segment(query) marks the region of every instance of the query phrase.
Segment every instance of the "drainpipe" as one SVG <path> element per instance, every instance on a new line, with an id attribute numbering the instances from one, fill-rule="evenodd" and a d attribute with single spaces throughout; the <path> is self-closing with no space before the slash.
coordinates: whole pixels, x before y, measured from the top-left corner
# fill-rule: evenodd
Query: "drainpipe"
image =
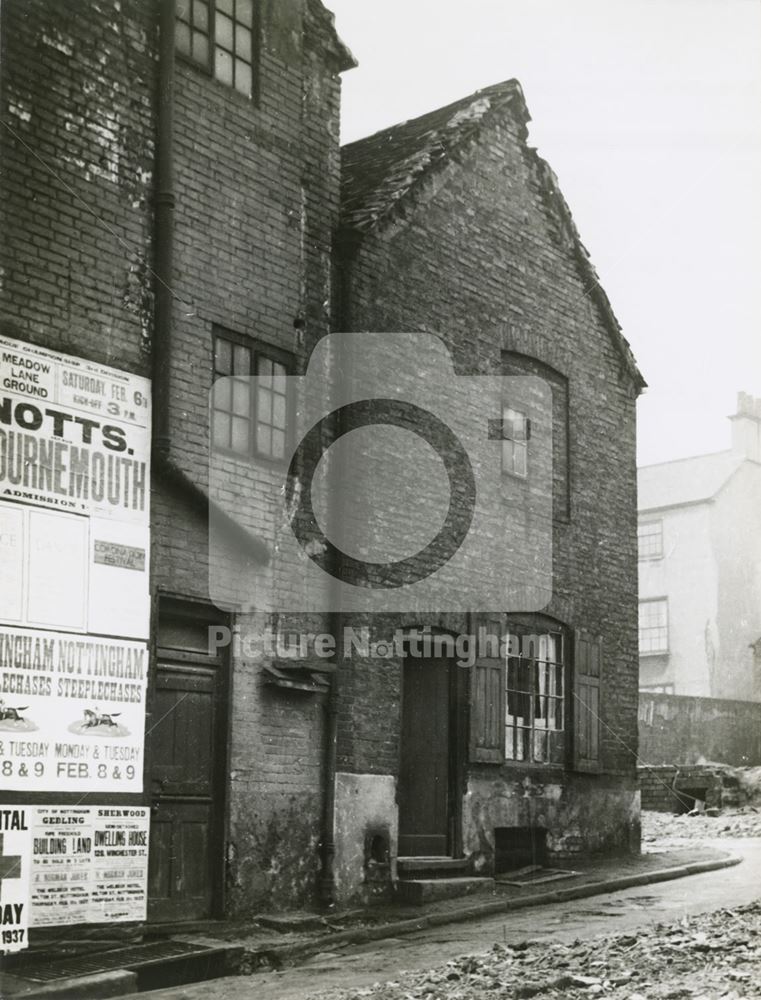
<path id="1" fill-rule="evenodd" d="M 169 409 L 172 328 L 173 324 L 173 291 L 174 209 L 175 205 L 173 151 L 174 123 L 174 94 L 175 0 L 159 0 L 158 16 L 159 44 L 155 195 L 154 252 L 155 301 L 153 343 L 153 452 L 159 462 L 167 460 L 170 452 Z"/>
<path id="2" fill-rule="evenodd" d="M 343 650 L 342 640 L 345 616 L 341 612 L 333 611 L 329 615 L 330 630 L 336 645 L 334 660 L 335 669 L 330 675 L 330 684 L 326 705 L 326 732 L 321 850 L 321 870 L 319 884 L 320 900 L 328 908 L 335 906 L 335 788 L 337 764 L 339 682 Z M 336 235 L 336 271 L 337 285 L 336 306 L 333 328 L 341 332 L 351 331 L 350 288 L 351 261 L 358 242 L 353 233 Z M 339 527 L 343 514 L 342 465 L 339 460 L 332 468 L 333 500 L 329 514 L 332 525 Z M 331 358 L 336 381 L 352 377 L 352 358 L 338 356 Z M 341 554 L 334 553 L 333 578 L 341 579 Z M 333 410 L 342 402 L 340 392 L 336 392 Z M 339 421 L 336 425 L 336 436 L 344 429 Z M 335 529 L 328 534 L 337 537 Z"/>

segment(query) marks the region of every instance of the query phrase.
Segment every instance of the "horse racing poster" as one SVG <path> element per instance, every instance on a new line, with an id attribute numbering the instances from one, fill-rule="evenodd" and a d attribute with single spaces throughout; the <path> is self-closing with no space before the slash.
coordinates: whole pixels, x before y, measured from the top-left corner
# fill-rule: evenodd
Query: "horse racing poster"
<path id="1" fill-rule="evenodd" d="M 0 627 L 0 778 L 3 789 L 33 791 L 40 790 L 110 792 L 141 792 L 142 782 L 145 703 L 148 669 L 148 651 L 145 643 L 72 634 Z"/>

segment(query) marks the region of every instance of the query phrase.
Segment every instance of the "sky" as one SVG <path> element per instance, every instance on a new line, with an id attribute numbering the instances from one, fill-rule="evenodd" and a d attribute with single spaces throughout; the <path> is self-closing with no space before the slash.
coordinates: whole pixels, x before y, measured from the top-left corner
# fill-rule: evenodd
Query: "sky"
<path id="1" fill-rule="evenodd" d="M 578 228 L 648 385 L 638 404 L 639 463 L 647 464 L 729 448 L 730 421 L 740 389 L 761 398 L 761 0 L 468 0 L 324 0 L 336 17 L 337 30 L 360 64 L 343 75 L 342 141 L 346 142 L 439 107 L 493 83 L 515 77 L 521 82 L 531 116 L 529 140 L 555 171 Z"/>

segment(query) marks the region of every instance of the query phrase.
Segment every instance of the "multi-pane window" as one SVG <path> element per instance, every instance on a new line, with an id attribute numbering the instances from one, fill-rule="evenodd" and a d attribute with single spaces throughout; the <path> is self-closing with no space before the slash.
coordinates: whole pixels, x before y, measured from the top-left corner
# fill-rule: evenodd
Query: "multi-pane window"
<path id="1" fill-rule="evenodd" d="M 528 473 L 528 442 L 530 434 L 530 423 L 528 417 L 522 412 L 507 406 L 503 406 L 502 417 L 502 468 L 504 472 L 508 472 L 521 477 L 526 477 Z"/>
<path id="2" fill-rule="evenodd" d="M 274 356 L 274 352 L 251 343 L 217 334 L 214 340 L 214 385 L 212 411 L 212 435 L 214 445 L 231 451 L 277 459 L 285 458 L 288 411 L 287 368 L 284 358 Z"/>
<path id="3" fill-rule="evenodd" d="M 668 604 L 665 598 L 641 601 L 639 605 L 639 650 L 641 654 L 654 653 L 663 653 L 668 651 Z"/>
<path id="4" fill-rule="evenodd" d="M 639 560 L 645 560 L 661 558 L 663 554 L 663 528 L 662 521 L 656 521 L 646 522 L 638 524 L 638 544 Z"/>
<path id="5" fill-rule="evenodd" d="M 563 763 L 565 750 L 565 726 L 564 721 L 565 673 L 562 635 L 558 633 L 535 635 L 510 635 L 508 648 L 506 706 L 506 735 L 505 756 L 507 760 L 541 763 Z"/>
<path id="6" fill-rule="evenodd" d="M 179 52 L 211 73 L 221 82 L 234 88 L 246 96 L 251 96 L 252 92 L 255 49 L 255 0 L 177 0 L 175 36 L 176 46 Z"/>

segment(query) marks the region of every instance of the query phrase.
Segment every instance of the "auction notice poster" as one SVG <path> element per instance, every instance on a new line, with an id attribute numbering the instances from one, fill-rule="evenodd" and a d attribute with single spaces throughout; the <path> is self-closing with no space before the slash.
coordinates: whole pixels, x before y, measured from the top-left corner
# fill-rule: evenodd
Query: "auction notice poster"
<path id="1" fill-rule="evenodd" d="M 22 791 L 141 792 L 150 609 L 149 572 L 150 422 L 150 381 L 137 375 L 0 336 L 0 596 L 0 788 Z"/>
<path id="2" fill-rule="evenodd" d="M 149 809 L 141 807 L 104 806 L 37 806 L 32 811 L 31 898 L 30 924 L 35 927 L 104 922 L 140 921 L 146 918 L 149 829 Z"/>

